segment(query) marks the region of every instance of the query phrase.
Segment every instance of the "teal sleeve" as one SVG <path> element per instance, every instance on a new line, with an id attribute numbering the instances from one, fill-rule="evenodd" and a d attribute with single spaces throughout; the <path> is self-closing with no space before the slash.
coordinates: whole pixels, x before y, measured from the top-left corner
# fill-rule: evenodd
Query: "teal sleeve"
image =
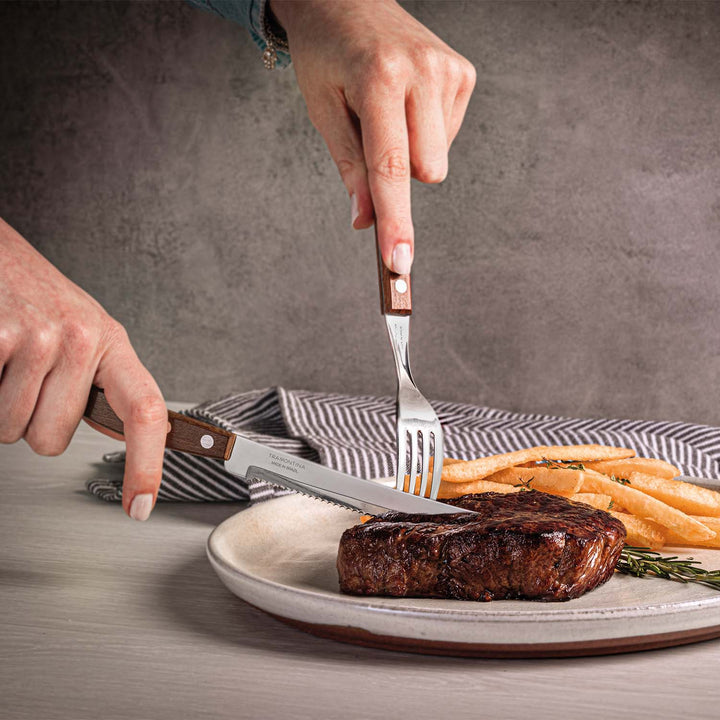
<path id="1" fill-rule="evenodd" d="M 264 51 L 267 46 L 264 29 L 266 6 L 269 0 L 185 0 L 190 4 L 237 23 L 246 28 L 258 46 Z M 286 67 L 290 62 L 290 56 L 288 52 L 281 50 L 277 50 L 277 67 Z"/>

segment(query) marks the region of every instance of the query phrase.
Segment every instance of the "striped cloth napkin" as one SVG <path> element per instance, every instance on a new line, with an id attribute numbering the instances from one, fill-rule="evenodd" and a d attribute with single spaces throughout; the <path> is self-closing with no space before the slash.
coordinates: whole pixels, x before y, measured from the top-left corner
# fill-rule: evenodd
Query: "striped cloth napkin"
<path id="1" fill-rule="evenodd" d="M 227 396 L 219 400 L 204 403 L 186 411 L 188 415 L 240 433 L 253 440 L 364 478 L 394 476 L 394 398 L 344 395 L 270 388 Z M 710 478 L 720 477 L 720 428 L 677 422 L 566 418 L 535 414 L 523 414 L 457 403 L 435 402 L 434 407 L 444 427 L 446 456 L 467 459 L 540 445 L 557 445 L 595 443 L 635 448 L 638 456 L 662 458 L 678 466 L 685 475 Z M 166 450 L 162 484 L 158 496 L 159 501 L 261 501 L 289 492 L 261 481 L 246 482 L 225 472 L 222 462 Z M 87 488 L 92 494 L 109 501 L 121 500 L 121 472 L 106 472 L 104 477 L 88 481 Z M 124 453 L 111 453 L 103 459 L 109 463 L 122 463 Z"/>

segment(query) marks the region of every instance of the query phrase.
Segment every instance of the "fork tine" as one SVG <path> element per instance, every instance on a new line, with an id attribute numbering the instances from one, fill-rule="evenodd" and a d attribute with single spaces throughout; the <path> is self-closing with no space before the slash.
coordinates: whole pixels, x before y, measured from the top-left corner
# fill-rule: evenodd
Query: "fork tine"
<path id="1" fill-rule="evenodd" d="M 419 432 L 422 437 L 423 445 L 422 450 L 421 475 L 420 496 L 425 497 L 428 482 L 430 450 L 430 433 L 421 431 Z"/>
<path id="2" fill-rule="evenodd" d="M 417 477 L 418 451 L 418 431 L 413 429 L 410 433 L 411 446 L 411 456 L 410 473 L 409 492 L 412 494 L 416 494 L 415 492 Z"/>
<path id="3" fill-rule="evenodd" d="M 404 482 L 407 460 L 407 432 L 404 426 L 399 424 L 397 430 L 397 438 L 398 442 L 396 472 L 396 489 L 403 491 L 404 489 Z"/>
<path id="4" fill-rule="evenodd" d="M 433 471 L 430 495 L 430 499 L 437 499 L 441 482 L 442 468 L 444 455 L 443 450 L 443 433 L 439 422 L 433 433 L 434 437 L 434 450 Z"/>

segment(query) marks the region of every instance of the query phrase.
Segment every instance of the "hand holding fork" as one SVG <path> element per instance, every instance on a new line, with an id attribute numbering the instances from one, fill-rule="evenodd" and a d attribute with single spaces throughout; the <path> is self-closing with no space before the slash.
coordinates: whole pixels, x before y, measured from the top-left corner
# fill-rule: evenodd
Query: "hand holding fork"
<path id="1" fill-rule="evenodd" d="M 436 499 L 439 492 L 443 461 L 443 432 L 437 415 L 426 399 L 419 391 L 412 377 L 409 359 L 409 321 L 411 313 L 411 295 L 410 274 L 400 275 L 389 270 L 383 262 L 378 245 L 377 251 L 381 304 L 381 310 L 385 317 L 396 366 L 398 382 L 396 408 L 397 444 L 396 489 L 427 497 L 428 481 L 432 464 L 432 478 L 428 497 Z M 408 475 L 409 481 L 406 490 L 405 483 Z M 408 466 L 408 448 L 411 461 Z M 418 474 L 420 479 L 418 488 Z"/>

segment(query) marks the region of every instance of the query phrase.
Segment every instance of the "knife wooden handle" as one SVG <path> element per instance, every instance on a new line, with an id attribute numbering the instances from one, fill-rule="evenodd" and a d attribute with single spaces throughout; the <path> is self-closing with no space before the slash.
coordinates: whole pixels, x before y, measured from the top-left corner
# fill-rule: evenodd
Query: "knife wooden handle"
<path id="1" fill-rule="evenodd" d="M 378 266 L 381 312 L 387 315 L 410 315 L 412 311 L 411 302 L 411 289 L 410 274 L 400 275 L 389 270 L 383 261 L 377 237 L 377 225 L 375 231 Z"/>
<path id="2" fill-rule="evenodd" d="M 201 456 L 223 460 L 229 459 L 235 440 L 234 434 L 217 427 L 172 411 L 167 411 L 170 428 L 166 440 L 166 448 Z M 124 434 L 124 423 L 111 408 L 102 389 L 92 386 L 84 416 L 90 422 L 120 435 Z"/>

